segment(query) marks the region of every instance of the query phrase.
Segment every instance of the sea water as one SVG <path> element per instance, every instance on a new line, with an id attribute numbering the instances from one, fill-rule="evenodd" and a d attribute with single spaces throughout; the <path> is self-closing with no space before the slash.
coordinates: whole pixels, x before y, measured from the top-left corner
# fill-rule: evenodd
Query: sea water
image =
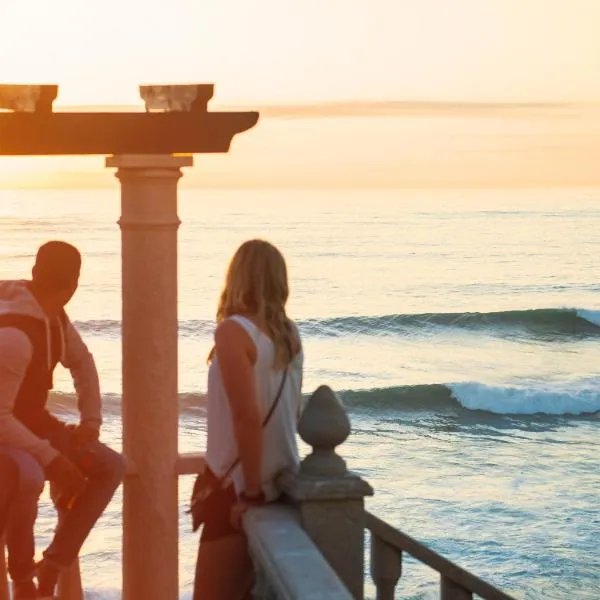
<path id="1" fill-rule="evenodd" d="M 180 353 L 180 452 L 203 451 L 205 439 L 204 393 L 216 304 L 228 260 L 241 241 L 260 236 L 277 244 L 287 257 L 291 286 L 289 312 L 298 322 L 306 352 L 305 394 L 326 383 L 336 390 L 350 414 L 353 434 L 337 451 L 376 489 L 367 509 L 517 598 L 600 598 L 599 418 L 600 404 L 600 189 L 538 189 L 530 190 L 211 191 L 180 191 L 179 278 Z M 68 310 L 96 359 L 101 377 L 105 415 L 103 440 L 118 450 L 121 446 L 120 257 L 118 189 L 110 190 L 0 191 L 0 278 L 27 278 L 38 244 L 57 237 L 75 243 L 85 254 L 80 288 Z M 119 598 L 121 581 L 121 494 L 120 490 L 82 549 L 81 564 L 88 598 Z M 180 574 L 182 597 L 190 598 L 197 540 L 184 513 L 192 478 L 181 477 Z M 422 599 L 438 597 L 438 575 L 408 559 L 397 597 Z M 68 373 L 60 372 L 51 407 L 66 419 L 76 419 L 76 402 Z M 40 552 L 51 537 L 56 518 L 47 498 L 43 500 L 37 526 Z"/>

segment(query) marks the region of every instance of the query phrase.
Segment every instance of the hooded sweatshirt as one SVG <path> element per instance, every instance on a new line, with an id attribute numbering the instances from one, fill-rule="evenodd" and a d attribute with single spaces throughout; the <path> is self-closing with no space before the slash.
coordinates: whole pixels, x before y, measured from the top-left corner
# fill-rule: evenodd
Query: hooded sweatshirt
<path id="1" fill-rule="evenodd" d="M 64 314 L 60 328 L 51 327 L 50 320 L 45 314 L 30 291 L 26 281 L 0 281 L 0 324 L 3 318 L 18 321 L 21 317 L 39 327 L 46 345 L 44 356 L 47 360 L 46 371 L 48 390 L 51 386 L 53 366 L 51 358 L 53 348 L 60 348 L 59 360 L 64 367 L 70 370 L 78 397 L 78 406 L 81 417 L 80 422 L 96 426 L 101 426 L 101 401 L 98 375 L 94 359 L 74 327 Z M 35 457 L 43 467 L 59 454 L 43 436 L 37 435 L 15 415 L 15 404 L 33 358 L 35 350 L 30 338 L 21 327 L 10 326 L 0 326 L 0 446 L 7 446 L 23 450 Z M 60 336 L 60 340 L 52 339 L 52 331 Z"/>

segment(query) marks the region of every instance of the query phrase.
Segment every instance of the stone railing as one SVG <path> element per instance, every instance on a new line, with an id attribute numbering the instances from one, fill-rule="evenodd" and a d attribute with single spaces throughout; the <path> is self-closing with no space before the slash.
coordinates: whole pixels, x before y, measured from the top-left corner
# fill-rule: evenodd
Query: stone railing
<path id="1" fill-rule="evenodd" d="M 262 600 L 352 600 L 352 596 L 329 564 L 315 546 L 301 526 L 297 512 L 292 508 L 283 505 L 253 509 L 245 519 L 245 527 L 256 572 L 256 583 L 253 596 Z"/>
<path id="2" fill-rule="evenodd" d="M 366 525 L 371 534 L 371 576 L 377 588 L 377 600 L 393 600 L 396 586 L 402 573 L 402 552 L 407 553 L 436 571 L 440 574 L 442 600 L 472 600 L 474 594 L 485 600 L 513 600 L 515 599 L 441 556 L 429 548 L 371 514 L 367 512 Z"/>
<path id="3" fill-rule="evenodd" d="M 312 587 L 302 587 L 302 595 L 287 595 L 281 584 L 287 573 L 288 555 L 280 556 L 278 548 L 271 548 L 269 561 L 259 555 L 264 550 L 256 538 L 259 525 L 270 521 L 275 532 L 270 538 L 262 533 L 260 542 L 281 543 L 288 549 L 298 534 L 290 523 L 298 523 L 314 545 L 310 550 L 313 555 L 317 548 L 355 600 L 364 598 L 364 532 L 369 529 L 371 537 L 370 573 L 376 588 L 376 600 L 393 600 L 402 571 L 402 554 L 407 553 L 440 573 L 442 600 L 472 600 L 474 593 L 486 600 L 514 600 L 513 598 L 441 556 L 426 546 L 364 510 L 364 497 L 374 494 L 372 488 L 360 477 L 348 471 L 342 458 L 336 454 L 335 448 L 346 440 L 350 432 L 350 423 L 344 407 L 330 388 L 322 385 L 309 399 L 298 426 L 300 437 L 312 447 L 312 452 L 303 460 L 298 475 L 286 474 L 280 478 L 279 484 L 287 502 L 294 510 L 273 507 L 250 511 L 244 524 L 263 584 L 257 591 L 257 598 L 264 600 L 295 598 L 343 598 L 347 596 L 331 594 L 313 595 L 314 582 L 310 577 L 303 580 Z M 305 571 L 303 565 L 296 565 L 297 574 Z M 305 551 L 309 553 L 309 544 L 303 541 Z M 343 593 L 335 587 L 337 594 Z"/>

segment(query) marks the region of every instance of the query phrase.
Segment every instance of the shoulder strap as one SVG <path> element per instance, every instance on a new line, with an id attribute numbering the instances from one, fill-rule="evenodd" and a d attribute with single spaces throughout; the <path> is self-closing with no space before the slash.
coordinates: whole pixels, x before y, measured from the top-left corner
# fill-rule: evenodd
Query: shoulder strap
<path id="1" fill-rule="evenodd" d="M 262 427 L 263 430 L 269 422 L 276 409 L 278 404 L 281 397 L 284 386 L 287 379 L 288 373 L 289 368 L 287 366 L 283 373 L 281 382 L 278 389 L 276 396 L 268 412 L 263 420 Z M 234 469 L 238 466 L 240 462 L 240 458 L 238 457 L 229 468 L 225 473 L 219 480 L 219 485 L 223 482 L 230 476 Z"/>

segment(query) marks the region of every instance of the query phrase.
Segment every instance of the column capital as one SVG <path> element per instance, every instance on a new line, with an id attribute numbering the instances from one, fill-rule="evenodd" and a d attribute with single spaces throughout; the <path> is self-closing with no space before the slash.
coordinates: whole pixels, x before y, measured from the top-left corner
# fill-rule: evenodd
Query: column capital
<path id="1" fill-rule="evenodd" d="M 113 155 L 106 158 L 105 165 L 107 168 L 130 169 L 156 169 L 160 170 L 167 169 L 179 169 L 183 167 L 189 167 L 193 166 L 193 155 L 189 154 L 175 155 L 157 155 L 151 154 L 149 155 Z"/>

